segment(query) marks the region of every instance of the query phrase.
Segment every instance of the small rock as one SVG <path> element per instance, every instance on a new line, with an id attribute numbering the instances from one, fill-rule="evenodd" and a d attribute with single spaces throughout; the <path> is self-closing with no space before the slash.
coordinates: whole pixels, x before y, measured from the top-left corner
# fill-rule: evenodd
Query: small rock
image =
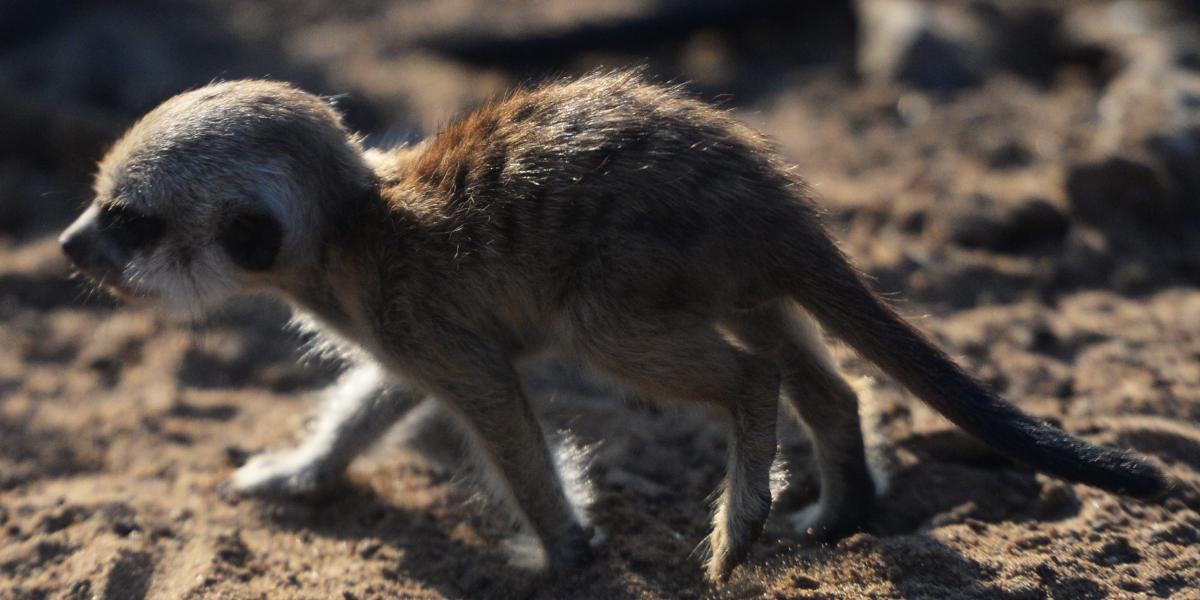
<path id="1" fill-rule="evenodd" d="M 92 585 L 89 580 L 77 580 L 67 589 L 66 597 L 71 600 L 89 600 L 93 598 Z"/>
<path id="2" fill-rule="evenodd" d="M 39 520 L 38 527 L 41 531 L 48 533 L 53 533 L 69 527 L 87 516 L 88 511 L 82 507 L 76 506 L 68 506 L 45 516 Z"/>
<path id="3" fill-rule="evenodd" d="M 1019 548 L 1027 550 L 1044 547 L 1050 545 L 1053 541 L 1049 536 L 1041 534 L 1036 534 L 1017 540 L 1016 545 Z"/>
<path id="4" fill-rule="evenodd" d="M 57 541 L 43 540 L 36 543 L 34 547 L 34 552 L 36 556 L 36 560 L 38 564 L 44 564 L 60 556 L 70 553 L 73 549 L 66 545 Z"/>
<path id="5" fill-rule="evenodd" d="M 242 467 L 253 453 L 237 446 L 226 446 L 224 449 L 226 459 L 229 465 L 235 468 Z"/>
<path id="6" fill-rule="evenodd" d="M 1143 290 L 1152 282 L 1152 272 L 1150 267 L 1142 261 L 1134 259 L 1129 259 L 1120 262 L 1110 276 L 1110 285 L 1121 292 L 1132 293 Z"/>
<path id="7" fill-rule="evenodd" d="M 1028 346 L 1030 350 L 1041 353 L 1051 353 L 1061 349 L 1061 342 L 1055 332 L 1051 329 L 1049 325 L 1043 322 L 1039 322 L 1032 327 L 1032 334 Z"/>
<path id="8" fill-rule="evenodd" d="M 901 217 L 900 227 L 905 233 L 914 234 L 919 234 L 925 229 L 927 220 L 927 213 L 923 210 L 916 210 Z"/>
<path id="9" fill-rule="evenodd" d="M 988 165 L 995 169 L 1009 169 L 1027 166 L 1032 163 L 1033 154 L 1021 141 L 1010 139 L 1005 141 L 988 151 L 986 160 Z"/>
<path id="10" fill-rule="evenodd" d="M 1079 509 L 1080 503 L 1070 486 L 1059 481 L 1050 481 L 1042 489 L 1036 503 L 1036 513 L 1039 518 L 1046 519 L 1055 519 L 1075 513 Z"/>
<path id="11" fill-rule="evenodd" d="M 113 527 L 114 531 L 118 531 L 119 535 L 126 535 L 133 530 L 141 528 L 136 524 L 136 513 L 133 508 L 124 503 L 118 502 L 109 502 L 98 507 L 98 512 L 101 517 Z M 126 530 L 124 534 L 119 533 L 120 530 Z"/>
<path id="12" fill-rule="evenodd" d="M 984 249 L 1000 252 L 1014 252 L 1037 243 L 1056 242 L 1064 238 L 1069 229 L 1069 222 L 1064 214 L 1050 202 L 1039 198 L 1028 199 L 1009 207 L 999 207 L 991 200 L 982 196 L 975 199 L 973 212 L 956 217 L 951 224 L 950 237 L 956 243 L 964 247 Z"/>
<path id="13" fill-rule="evenodd" d="M 179 445 L 190 446 L 193 442 L 192 436 L 182 431 L 170 431 L 165 433 L 163 437 L 168 441 Z"/>
<path id="14" fill-rule="evenodd" d="M 249 549 L 241 539 L 239 534 L 235 532 L 236 533 L 219 536 L 217 540 L 217 545 L 216 556 L 219 561 L 238 567 L 243 567 L 248 563 L 252 556 Z"/>
<path id="15" fill-rule="evenodd" d="M 963 215 L 956 219 L 951 226 L 951 238 L 956 244 L 968 248 L 976 248 L 993 249 L 1000 245 L 1003 237 L 1004 224 L 1000 220 L 997 214 L 982 214 L 977 213 Z"/>
<path id="16" fill-rule="evenodd" d="M 1186 523 L 1179 523 L 1169 528 L 1156 532 L 1151 538 L 1153 542 L 1165 542 L 1183 546 L 1200 545 L 1200 530 Z"/>
<path id="17" fill-rule="evenodd" d="M 938 91 L 952 91 L 978 84 L 982 77 L 983 68 L 977 65 L 979 59 L 973 59 L 972 55 L 978 54 L 968 43 L 933 29 L 926 29 L 916 33 L 908 46 L 901 55 L 901 60 L 896 69 L 896 77 L 919 88 Z"/>
<path id="18" fill-rule="evenodd" d="M 1064 399 L 1071 398 L 1075 392 L 1075 384 L 1073 379 L 1068 377 L 1055 383 L 1053 390 L 1053 395 L 1057 398 Z"/>
<path id="19" fill-rule="evenodd" d="M 1141 556 L 1139 552 L 1130 545 L 1127 539 L 1123 538 L 1119 538 L 1106 544 L 1098 551 L 1092 555 L 1092 561 L 1099 565 L 1106 566 L 1121 564 L 1136 563 L 1141 561 Z"/>
<path id="20" fill-rule="evenodd" d="M 1072 210 L 1082 218 L 1095 224 L 1121 226 L 1126 225 L 1131 221 L 1143 224 L 1153 224 L 1168 221 L 1177 213 L 1175 202 L 1169 189 L 1166 174 L 1145 158 L 1126 155 L 1110 157 L 1073 166 L 1068 173 L 1066 187 Z"/>
<path id="21" fill-rule="evenodd" d="M 119 536 L 126 537 L 135 532 L 141 530 L 140 526 L 136 521 L 130 520 L 121 520 L 113 523 L 112 530 Z"/>
<path id="22" fill-rule="evenodd" d="M 857 4 L 861 29 L 857 68 L 869 79 L 880 81 L 903 81 L 923 90 L 949 92 L 976 85 L 991 67 L 994 59 L 994 41 L 984 23 L 969 12 L 954 6 L 917 0 L 860 0 Z"/>
<path id="23" fill-rule="evenodd" d="M 145 597 L 152 579 L 154 567 L 154 561 L 150 554 L 143 552 L 122 550 L 111 566 L 107 574 L 102 596 L 103 600 L 113 600 L 129 598 L 141 598 Z"/>
<path id="24" fill-rule="evenodd" d="M 30 479 L 26 474 L 9 471 L 0 471 L 0 491 L 5 491 L 15 489 L 26 482 Z"/>
<path id="25" fill-rule="evenodd" d="M 173 403 L 167 411 L 168 416 L 186 419 L 228 421 L 237 415 L 238 410 L 235 406 L 221 404 L 209 406 L 193 404 L 180 399 Z"/>
<path id="26" fill-rule="evenodd" d="M 356 551 L 359 556 L 364 559 L 369 559 L 375 555 L 382 547 L 382 543 L 371 540 L 362 540 L 357 546 Z"/>
<path id="27" fill-rule="evenodd" d="M 1069 221 L 1062 211 L 1049 201 L 1039 198 L 1031 198 L 1023 201 L 1016 205 L 1007 216 L 1009 231 L 1008 243 L 1019 246 L 1041 240 L 1057 241 L 1063 238 L 1069 230 Z"/>
<path id="28" fill-rule="evenodd" d="M 814 590 L 820 588 L 820 583 L 812 578 L 802 575 L 795 575 L 792 579 L 792 583 L 796 588 Z"/>

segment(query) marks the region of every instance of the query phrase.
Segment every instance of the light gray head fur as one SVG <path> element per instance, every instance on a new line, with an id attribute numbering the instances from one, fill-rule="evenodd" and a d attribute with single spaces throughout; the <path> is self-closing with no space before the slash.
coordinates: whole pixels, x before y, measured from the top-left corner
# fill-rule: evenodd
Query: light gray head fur
<path id="1" fill-rule="evenodd" d="M 344 197 L 370 187 L 373 176 L 363 157 L 359 141 L 346 130 L 338 113 L 324 100 L 285 84 L 266 81 L 235 81 L 214 84 L 173 97 L 143 117 L 116 143 L 101 162 L 95 182 L 95 200 L 89 208 L 60 238 L 68 254 L 84 272 L 124 296 L 153 297 L 168 308 L 203 313 L 238 291 L 283 286 L 313 260 L 325 213 Z"/>

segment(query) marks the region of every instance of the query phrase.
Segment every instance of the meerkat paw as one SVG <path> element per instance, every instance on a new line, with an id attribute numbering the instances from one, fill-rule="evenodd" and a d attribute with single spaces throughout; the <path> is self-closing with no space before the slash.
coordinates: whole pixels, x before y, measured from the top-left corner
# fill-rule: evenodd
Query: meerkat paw
<path id="1" fill-rule="evenodd" d="M 340 482 L 343 473 L 326 468 L 319 458 L 299 450 L 269 452 L 255 456 L 235 472 L 231 482 L 232 491 L 247 496 L 286 498 L 302 497 L 318 495 Z"/>
<path id="2" fill-rule="evenodd" d="M 740 535 L 734 534 L 723 529 L 718 529 L 711 533 L 708 541 L 709 545 L 710 557 L 706 564 L 706 577 L 710 582 L 718 583 L 727 581 L 735 568 L 744 561 L 749 552 L 751 541 Z"/>
<path id="3" fill-rule="evenodd" d="M 508 540 L 507 545 L 510 566 L 549 575 L 573 571 L 583 567 L 595 560 L 595 549 L 603 540 L 593 527 L 578 526 L 552 542 L 540 541 L 535 534 L 527 532 Z"/>
<path id="4" fill-rule="evenodd" d="M 771 501 L 769 493 L 763 493 L 753 502 L 746 502 L 735 515 L 727 513 L 714 524 L 714 528 L 708 539 L 710 555 L 706 567 L 706 577 L 713 582 L 723 582 L 727 580 L 734 569 L 744 561 L 761 533 L 770 511 Z"/>
<path id="5" fill-rule="evenodd" d="M 835 508 L 818 501 L 791 515 L 787 519 L 793 530 L 803 536 L 804 542 L 811 544 L 822 544 L 836 541 L 861 530 L 866 519 L 870 502 L 842 503 Z"/>

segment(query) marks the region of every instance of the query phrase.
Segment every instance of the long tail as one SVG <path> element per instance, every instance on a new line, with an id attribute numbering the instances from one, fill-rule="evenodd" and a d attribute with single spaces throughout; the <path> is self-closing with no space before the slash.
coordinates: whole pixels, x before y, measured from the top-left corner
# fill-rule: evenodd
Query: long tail
<path id="1" fill-rule="evenodd" d="M 899 315 L 874 292 L 836 246 L 823 232 L 805 239 L 805 258 L 821 267 L 800 274 L 790 273 L 790 294 L 826 328 L 944 416 L 997 451 L 1057 477 L 1140 498 L 1159 496 L 1169 487 L 1169 480 L 1160 470 L 1129 452 L 1092 445 L 1040 422 L 985 388 Z"/>

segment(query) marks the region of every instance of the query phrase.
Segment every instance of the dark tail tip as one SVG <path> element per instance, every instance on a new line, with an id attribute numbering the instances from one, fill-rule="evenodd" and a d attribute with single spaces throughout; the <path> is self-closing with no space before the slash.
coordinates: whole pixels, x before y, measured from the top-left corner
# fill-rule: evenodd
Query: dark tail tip
<path id="1" fill-rule="evenodd" d="M 990 395 L 987 402 L 975 402 L 989 409 L 988 418 L 983 420 L 963 419 L 969 431 L 994 447 L 1005 450 L 1012 457 L 1048 474 L 1070 481 L 1082 483 L 1115 493 L 1146 500 L 1159 499 L 1173 488 L 1173 482 L 1158 466 L 1127 450 L 1094 445 L 1044 424 Z"/>
<path id="2" fill-rule="evenodd" d="M 1160 500 L 1174 488 L 1176 482 L 1156 467 L 1147 463 L 1139 461 L 1141 465 L 1133 472 L 1133 483 L 1130 488 L 1121 492 L 1129 496 L 1145 500 Z"/>
<path id="3" fill-rule="evenodd" d="M 1174 486 L 1174 481 L 1156 466 L 1128 452 L 1113 449 L 1112 456 L 1106 461 L 1112 465 L 1111 471 L 1115 476 L 1101 486 L 1117 493 L 1144 500 L 1157 500 L 1166 495 Z"/>

